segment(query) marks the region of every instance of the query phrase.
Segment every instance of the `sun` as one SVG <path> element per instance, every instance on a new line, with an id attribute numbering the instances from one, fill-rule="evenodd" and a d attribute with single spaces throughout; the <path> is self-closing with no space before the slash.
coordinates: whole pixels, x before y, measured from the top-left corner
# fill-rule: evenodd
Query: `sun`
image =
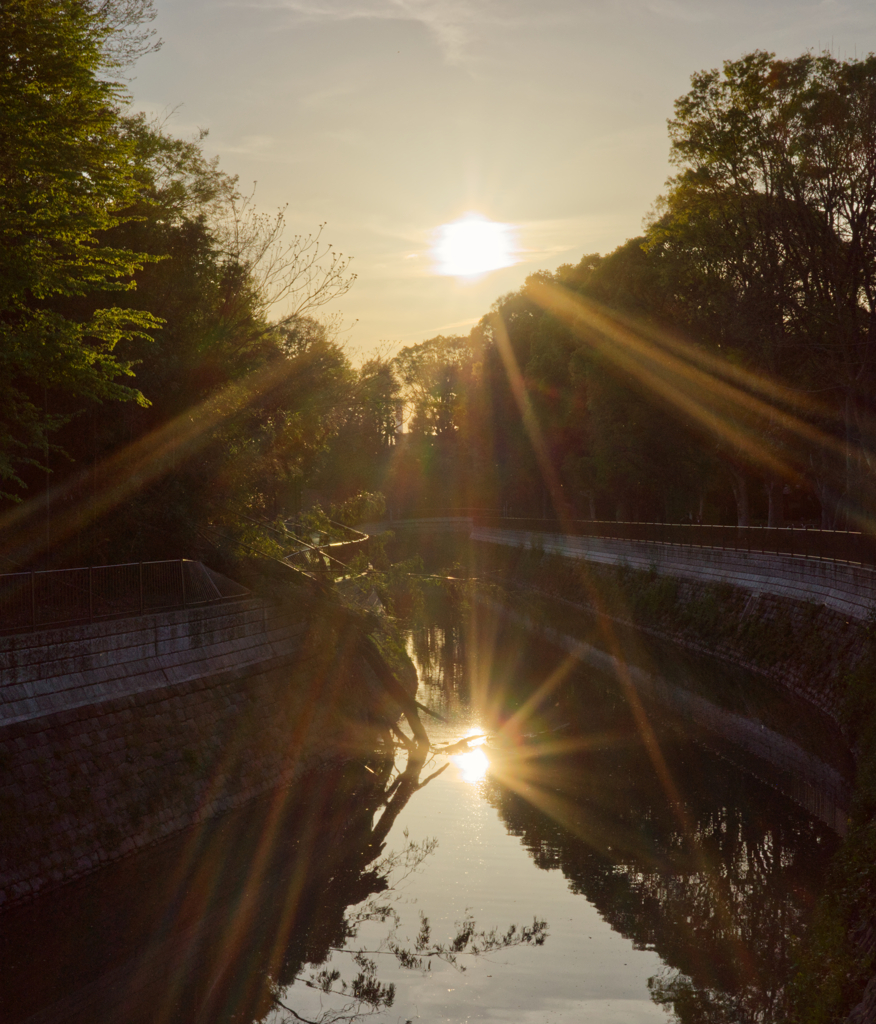
<path id="1" fill-rule="evenodd" d="M 439 274 L 463 277 L 474 277 L 515 263 L 512 251 L 512 233 L 510 225 L 491 221 L 478 213 L 468 213 L 457 221 L 443 225 L 438 229 L 434 253 Z"/>

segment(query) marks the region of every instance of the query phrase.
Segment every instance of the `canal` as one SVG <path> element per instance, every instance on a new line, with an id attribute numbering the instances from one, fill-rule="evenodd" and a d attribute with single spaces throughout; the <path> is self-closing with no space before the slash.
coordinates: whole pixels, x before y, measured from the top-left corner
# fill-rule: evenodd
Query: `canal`
<path id="1" fill-rule="evenodd" d="M 472 629 L 440 607 L 408 635 L 409 651 L 419 671 L 419 701 L 442 718 L 424 718 L 434 750 L 419 760 L 403 740 L 319 772 L 294 791 L 281 791 L 0 917 L 0 1016 L 8 1024 L 55 1024 L 332 1021 L 372 1018 L 379 1021 L 650 1022 L 781 1022 L 797 939 L 804 933 L 838 837 L 789 798 L 711 751 L 703 739 L 648 706 L 636 705 L 625 687 L 496 617 Z"/>

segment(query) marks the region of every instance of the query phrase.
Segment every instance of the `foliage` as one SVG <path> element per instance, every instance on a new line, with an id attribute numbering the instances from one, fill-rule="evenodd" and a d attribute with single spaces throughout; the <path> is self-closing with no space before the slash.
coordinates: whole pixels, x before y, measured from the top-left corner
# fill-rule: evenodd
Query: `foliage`
<path id="1" fill-rule="evenodd" d="M 19 468 L 46 457 L 51 433 L 77 413 L 68 402 L 131 401 L 148 404 L 141 391 L 119 381 L 133 374 L 133 363 L 115 352 L 120 343 L 133 338 L 149 339 L 161 321 L 149 312 L 100 303 L 84 312 L 78 308 L 79 300 L 94 293 L 121 293 L 134 287 L 133 275 L 151 259 L 146 253 L 103 242 L 100 234 L 128 218 L 137 193 L 133 142 L 124 135 L 116 109 L 127 99 L 118 85 L 104 76 L 114 69 L 101 48 L 110 30 L 87 5 L 59 0 L 10 0 L 0 11 L 0 380 L 0 480 L 22 485 Z"/>
<path id="2" fill-rule="evenodd" d="M 330 518 L 334 521 L 350 527 L 355 527 L 364 522 L 378 520 L 382 517 L 386 509 L 386 504 L 384 495 L 380 493 L 365 492 L 361 491 L 346 500 L 330 507 Z"/>

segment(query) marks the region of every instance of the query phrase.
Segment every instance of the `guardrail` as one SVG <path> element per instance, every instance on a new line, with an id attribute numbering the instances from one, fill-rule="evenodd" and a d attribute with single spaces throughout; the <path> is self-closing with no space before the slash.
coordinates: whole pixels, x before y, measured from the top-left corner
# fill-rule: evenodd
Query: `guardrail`
<path id="1" fill-rule="evenodd" d="M 469 518 L 479 516 L 503 516 L 502 510 L 479 507 L 458 507 L 456 508 L 418 509 L 401 512 L 397 510 L 388 509 L 386 515 L 389 521 L 402 521 L 406 519 L 433 518 Z"/>
<path id="2" fill-rule="evenodd" d="M 300 528 L 297 524 L 287 521 L 285 525 L 291 537 L 295 539 L 298 546 L 285 554 L 285 560 L 294 566 L 296 558 L 307 565 L 308 571 L 313 571 L 317 562 L 321 562 L 323 554 L 330 562 L 336 562 L 343 566 L 343 560 L 360 551 L 367 551 L 371 539 L 368 534 L 349 526 L 329 521 L 331 529 L 329 533 L 322 530 L 309 531 Z M 338 532 L 345 532 L 348 536 L 344 538 L 337 538 Z M 309 535 L 310 541 L 302 540 Z"/>
<path id="3" fill-rule="evenodd" d="M 475 526 L 561 534 L 604 539 L 744 551 L 751 553 L 776 554 L 812 559 L 855 563 L 871 567 L 876 566 L 876 536 L 852 531 L 834 531 L 788 527 L 745 527 L 718 525 L 644 523 L 603 521 L 568 521 L 475 516 L 473 520 Z"/>
<path id="4" fill-rule="evenodd" d="M 751 553 L 774 554 L 826 561 L 846 562 L 876 568 L 876 535 L 853 531 L 836 531 L 795 527 L 777 527 L 631 522 L 518 518 L 460 509 L 456 510 L 438 510 L 470 518 L 474 527 L 533 532 L 539 532 L 606 540 L 638 541 L 647 543 L 743 551 Z M 408 515 L 412 521 L 438 517 L 436 513 L 419 510 Z M 393 525 L 399 525 L 403 520 L 397 513 Z"/>
<path id="5" fill-rule="evenodd" d="M 240 598 L 249 593 L 245 588 L 213 572 L 199 562 L 183 559 L 174 560 L 27 572 L 0 575 L 0 633 L 27 632 L 51 626 L 82 624 L 101 620 L 203 605 Z"/>

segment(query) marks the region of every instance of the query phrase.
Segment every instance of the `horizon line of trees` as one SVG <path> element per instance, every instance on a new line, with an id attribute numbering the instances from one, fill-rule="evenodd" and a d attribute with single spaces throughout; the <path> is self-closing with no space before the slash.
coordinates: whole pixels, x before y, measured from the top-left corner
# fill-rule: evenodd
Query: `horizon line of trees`
<path id="1" fill-rule="evenodd" d="M 876 437 L 876 57 L 845 61 L 810 53 L 786 62 L 760 50 L 696 76 L 668 124 L 676 172 L 641 235 L 606 255 L 530 275 L 519 291 L 500 297 L 467 337 L 438 337 L 353 366 L 325 309 L 354 284 L 350 262 L 314 234 L 286 239 L 283 211 L 268 217 L 204 149 L 204 134 L 184 141 L 130 109 L 124 73 L 154 47 L 152 0 L 7 0 L 0 16 L 0 570 L 169 557 L 202 557 L 220 566 L 232 549 L 254 542 L 253 522 L 294 518 L 316 500 L 350 519 L 385 498 L 393 508 L 488 507 L 518 514 L 673 521 L 803 521 L 827 527 L 870 528 Z"/>
<path id="2" fill-rule="evenodd" d="M 394 437 L 393 455 L 362 469 L 357 480 L 385 493 L 392 508 L 489 507 L 530 515 L 782 525 L 788 520 L 829 528 L 873 529 L 876 428 L 876 56 L 845 60 L 809 53 L 788 61 L 757 50 L 716 70 L 697 73 L 668 123 L 675 173 L 649 216 L 644 233 L 605 256 L 589 253 L 576 265 L 530 275 L 521 289 L 500 298 L 467 337 L 438 337 L 404 349 L 384 366 L 387 400 L 404 400 L 410 420 L 404 437 Z"/>

